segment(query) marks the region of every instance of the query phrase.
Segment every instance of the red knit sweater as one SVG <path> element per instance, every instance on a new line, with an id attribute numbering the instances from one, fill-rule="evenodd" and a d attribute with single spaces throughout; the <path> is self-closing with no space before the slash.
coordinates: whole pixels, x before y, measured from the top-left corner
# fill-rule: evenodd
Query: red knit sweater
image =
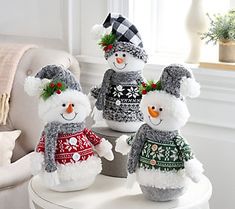
<path id="1" fill-rule="evenodd" d="M 75 163 L 79 161 L 83 161 L 88 159 L 89 157 L 94 155 L 93 146 L 100 144 L 101 140 L 101 139 L 90 130 L 86 128 L 82 131 L 71 134 L 67 133 L 65 134 L 59 134 L 57 140 L 55 156 L 55 161 L 60 164 Z M 45 152 L 45 133 L 43 132 L 39 142 L 36 148 L 36 152 Z"/>

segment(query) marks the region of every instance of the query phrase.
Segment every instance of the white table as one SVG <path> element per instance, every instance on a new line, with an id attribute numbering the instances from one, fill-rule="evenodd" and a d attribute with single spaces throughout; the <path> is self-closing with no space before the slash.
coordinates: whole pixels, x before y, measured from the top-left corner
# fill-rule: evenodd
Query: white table
<path id="1" fill-rule="evenodd" d="M 149 201 L 144 198 L 138 185 L 136 183 L 132 189 L 127 189 L 125 186 L 125 179 L 121 178 L 117 178 L 99 175 L 93 185 L 88 189 L 81 191 L 62 193 L 56 192 L 49 190 L 42 185 L 40 179 L 36 176 L 31 179 L 28 187 L 30 199 L 30 205 L 31 209 L 60 209 L 64 208 L 75 209 L 154 209 L 203 209 L 209 209 L 209 204 L 208 202 L 212 193 L 212 187 L 210 182 L 207 177 L 203 176 L 202 180 L 197 184 L 191 183 L 190 187 L 184 195 L 177 200 L 163 203 Z"/>

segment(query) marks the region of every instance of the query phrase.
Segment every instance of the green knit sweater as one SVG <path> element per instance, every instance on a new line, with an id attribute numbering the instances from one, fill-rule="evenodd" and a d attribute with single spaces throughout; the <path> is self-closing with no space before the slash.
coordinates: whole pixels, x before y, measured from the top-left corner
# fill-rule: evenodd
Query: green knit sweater
<path id="1" fill-rule="evenodd" d="M 187 143 L 181 136 L 177 135 L 173 140 L 160 141 L 156 141 L 146 140 L 140 155 L 139 162 L 139 166 L 140 168 L 149 169 L 159 169 L 162 171 L 168 171 L 184 169 L 184 161 L 187 161 L 193 158 L 193 154 L 190 147 Z"/>

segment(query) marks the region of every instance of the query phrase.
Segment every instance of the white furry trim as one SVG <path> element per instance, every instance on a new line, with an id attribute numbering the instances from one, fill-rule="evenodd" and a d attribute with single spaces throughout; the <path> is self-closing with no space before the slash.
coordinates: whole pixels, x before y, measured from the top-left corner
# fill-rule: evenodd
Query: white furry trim
<path id="1" fill-rule="evenodd" d="M 60 183 L 57 171 L 53 171 L 55 172 L 44 172 L 43 179 L 44 183 L 49 187 L 52 187 L 59 184 Z"/>
<path id="2" fill-rule="evenodd" d="M 48 79 L 44 79 L 36 78 L 32 76 L 28 76 L 25 80 L 24 87 L 25 92 L 30 96 L 33 96 L 40 95 L 43 88 L 46 83 L 50 82 L 50 80 Z"/>
<path id="3" fill-rule="evenodd" d="M 137 132 L 140 127 L 143 123 L 144 122 L 121 122 L 110 120 L 105 120 L 105 121 L 108 126 L 109 127 L 113 130 L 126 133 Z"/>
<path id="4" fill-rule="evenodd" d="M 90 156 L 86 161 L 82 161 L 80 162 L 67 164 L 65 165 L 61 164 L 57 164 L 57 170 L 55 175 L 58 175 L 59 182 L 78 181 L 82 181 L 85 179 L 89 178 L 93 178 L 102 171 L 102 166 L 100 158 L 99 158 L 95 156 Z M 44 171 L 41 174 L 42 179 L 44 180 L 45 184 L 51 187 L 52 186 L 57 185 L 55 184 L 50 184 L 49 182 L 53 176 L 48 174 L 48 172 Z"/>
<path id="5" fill-rule="evenodd" d="M 129 152 L 131 148 L 131 146 L 127 144 L 127 142 L 126 141 L 129 136 L 125 135 L 123 135 L 119 137 L 116 141 L 115 151 L 121 153 L 123 155 L 127 155 Z"/>
<path id="6" fill-rule="evenodd" d="M 111 160 L 109 161 L 113 160 L 114 157 L 112 151 L 112 144 L 107 140 L 106 140 L 103 138 L 100 143 L 101 144 L 96 145 L 95 148 L 95 149 L 99 156 L 104 157 L 108 160 Z"/>
<path id="7" fill-rule="evenodd" d="M 44 164 L 44 155 L 43 153 L 33 152 L 30 157 L 30 163 L 31 171 L 32 175 L 37 175 L 41 171 Z"/>
<path id="8" fill-rule="evenodd" d="M 93 26 L 91 30 L 91 32 L 93 39 L 98 40 L 105 34 L 106 30 L 103 26 L 102 24 L 97 24 Z"/>
<path id="9" fill-rule="evenodd" d="M 151 169 L 146 169 L 140 168 L 136 171 L 137 179 L 137 180 L 140 185 L 149 186 L 153 186 L 159 188 L 180 188 L 184 186 L 185 186 L 186 182 L 187 179 L 185 175 L 185 171 L 183 170 L 177 171 L 179 172 L 174 171 L 164 172 L 159 170 Z"/>
<path id="10" fill-rule="evenodd" d="M 195 183 L 199 182 L 203 172 L 204 171 L 203 166 L 196 158 L 189 160 L 185 162 L 184 163 L 186 175 L 192 179 Z"/>
<path id="11" fill-rule="evenodd" d="M 126 184 L 126 186 L 129 190 L 130 189 L 134 186 L 134 184 L 136 181 L 136 173 L 131 173 L 133 174 L 128 173 Z"/>
<path id="12" fill-rule="evenodd" d="M 196 82 L 194 78 L 188 78 L 184 77 L 181 82 L 180 89 L 180 93 L 185 97 L 189 97 L 194 98 L 199 96 L 200 94 L 200 86 L 198 82 Z"/>

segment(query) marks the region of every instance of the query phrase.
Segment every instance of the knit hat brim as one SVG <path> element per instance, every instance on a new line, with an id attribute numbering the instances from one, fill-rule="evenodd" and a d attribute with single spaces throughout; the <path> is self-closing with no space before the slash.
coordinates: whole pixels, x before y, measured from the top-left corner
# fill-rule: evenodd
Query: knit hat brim
<path id="1" fill-rule="evenodd" d="M 115 42 L 113 45 L 112 49 L 105 52 L 105 58 L 106 60 L 116 52 L 122 51 L 120 52 L 126 52 L 132 55 L 136 58 L 143 60 L 146 64 L 148 57 L 146 51 L 142 48 L 135 45 L 129 42 Z"/>

